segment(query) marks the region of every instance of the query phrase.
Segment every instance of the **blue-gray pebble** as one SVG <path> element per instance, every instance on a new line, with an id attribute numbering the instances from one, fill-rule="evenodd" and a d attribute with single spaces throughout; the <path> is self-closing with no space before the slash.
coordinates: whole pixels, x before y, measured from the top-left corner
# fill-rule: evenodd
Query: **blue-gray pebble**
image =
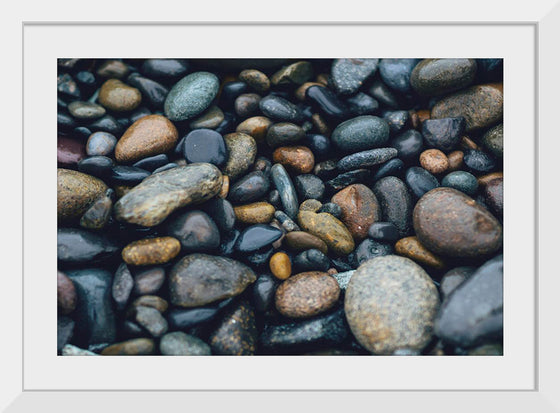
<path id="1" fill-rule="evenodd" d="M 339 124 L 333 132 L 331 138 L 332 141 L 338 148 L 348 152 L 353 152 L 370 149 L 383 146 L 389 140 L 389 127 L 386 121 L 376 116 L 364 115 L 349 120 Z"/>
<path id="2" fill-rule="evenodd" d="M 379 148 L 355 153 L 342 158 L 337 164 L 338 169 L 341 171 L 347 171 L 361 168 L 365 168 L 381 164 L 397 156 L 398 152 L 396 148 Z"/>
<path id="3" fill-rule="evenodd" d="M 214 74 L 207 72 L 196 72 L 186 76 L 174 85 L 167 96 L 164 106 L 165 115 L 172 121 L 181 121 L 193 118 L 201 113 L 208 108 L 217 95 L 219 88 L 219 80 Z"/>
<path id="4" fill-rule="evenodd" d="M 448 174 L 442 179 L 441 186 L 453 188 L 462 192 L 472 197 L 476 194 L 478 187 L 478 182 L 476 177 L 470 173 L 465 171 L 456 171 Z"/>

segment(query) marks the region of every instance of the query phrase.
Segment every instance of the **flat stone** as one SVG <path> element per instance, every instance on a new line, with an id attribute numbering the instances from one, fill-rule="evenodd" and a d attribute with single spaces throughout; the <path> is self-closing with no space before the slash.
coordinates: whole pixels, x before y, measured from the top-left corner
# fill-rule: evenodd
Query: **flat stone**
<path id="1" fill-rule="evenodd" d="M 374 222 L 368 230 L 368 236 L 374 239 L 385 241 L 393 242 L 399 240 L 399 232 L 397 228 L 393 223 L 389 222 Z"/>
<path id="2" fill-rule="evenodd" d="M 300 108 L 291 102 L 277 95 L 268 95 L 260 100 L 259 105 L 260 110 L 263 114 L 265 116 L 271 119 L 278 121 L 300 123 L 303 119 L 303 113 Z"/>
<path id="3" fill-rule="evenodd" d="M 110 59 L 105 61 L 98 67 L 96 72 L 100 77 L 121 79 L 125 77 L 129 73 L 129 69 L 127 65 L 122 61 L 113 59 Z"/>
<path id="4" fill-rule="evenodd" d="M 395 252 L 399 255 L 407 257 L 420 264 L 436 269 L 441 269 L 445 268 L 446 264 L 441 258 L 434 254 L 423 245 L 420 242 L 417 237 L 412 236 L 400 239 L 395 245 Z"/>
<path id="5" fill-rule="evenodd" d="M 338 161 L 337 166 L 340 171 L 348 171 L 363 168 L 367 168 L 381 164 L 397 156 L 398 152 L 396 148 L 378 148 L 365 151 L 357 152 L 344 157 Z"/>
<path id="6" fill-rule="evenodd" d="M 307 232 L 299 231 L 292 231 L 285 235 L 283 239 L 284 244 L 290 249 L 294 251 L 304 251 L 310 249 L 316 249 L 320 251 L 324 254 L 327 254 L 328 248 L 326 243 L 320 238 L 314 235 Z"/>
<path id="7" fill-rule="evenodd" d="M 73 101 L 68 105 L 68 109 L 70 113 L 74 118 L 82 120 L 87 120 L 96 119 L 103 116 L 106 112 L 105 108 L 101 106 L 94 103 L 81 101 Z"/>
<path id="8" fill-rule="evenodd" d="M 290 177 L 282 164 L 274 164 L 271 169 L 271 177 L 274 184 L 279 193 L 284 211 L 291 219 L 295 219 L 298 211 L 298 201 L 297 194 Z"/>
<path id="9" fill-rule="evenodd" d="M 228 199 L 233 203 L 243 203 L 250 202 L 262 199 L 269 191 L 270 187 L 270 182 L 267 176 L 261 171 L 254 171 L 244 176 L 235 183 L 231 188 L 228 195 Z"/>
<path id="10" fill-rule="evenodd" d="M 175 79 L 186 74 L 188 72 L 189 66 L 185 60 L 181 59 L 146 59 L 141 67 L 142 73 L 151 78 L 162 79 L 168 80 L 169 79 Z"/>
<path id="11" fill-rule="evenodd" d="M 275 209 L 272 205 L 267 202 L 257 202 L 253 203 L 234 207 L 234 211 L 237 221 L 246 224 L 266 224 L 270 222 L 274 217 Z"/>
<path id="12" fill-rule="evenodd" d="M 437 290 L 428 274 L 418 265 L 407 258 L 391 255 L 374 258 L 362 264 L 352 276 L 346 291 L 344 306 L 347 320 L 353 334 L 361 345 L 374 354 L 389 355 L 400 349 L 422 350 L 431 340 L 434 321 L 439 307 L 439 298 Z"/>
<path id="13" fill-rule="evenodd" d="M 59 222 L 76 222 L 91 206 L 96 200 L 104 194 L 108 187 L 103 181 L 92 176 L 77 171 L 59 168 L 57 171 L 57 217 Z"/>
<path id="14" fill-rule="evenodd" d="M 205 251 L 214 249 L 218 247 L 220 243 L 220 233 L 218 228 L 212 219 L 204 211 L 193 210 L 184 213 L 171 220 L 167 225 L 167 233 L 180 241 L 182 248 L 186 251 Z"/>
<path id="15" fill-rule="evenodd" d="M 135 309 L 138 307 L 149 307 L 153 308 L 159 312 L 164 313 L 168 308 L 168 302 L 162 298 L 158 296 L 152 295 L 144 295 L 135 299 L 130 305 L 126 315 L 130 317 L 134 316 Z"/>
<path id="16" fill-rule="evenodd" d="M 119 140 L 115 148 L 115 157 L 117 161 L 123 163 L 134 162 L 147 157 L 164 153 L 173 149 L 178 139 L 178 132 L 174 125 L 162 115 L 149 115 L 139 119 L 130 126 Z"/>
<path id="17" fill-rule="evenodd" d="M 154 354 L 155 350 L 155 344 L 152 339 L 144 338 L 137 338 L 110 345 L 101 352 L 101 355 L 109 356 L 136 355 L 149 355 Z"/>
<path id="18" fill-rule="evenodd" d="M 122 251 L 122 258 L 127 264 L 139 266 L 162 264 L 168 262 L 178 255 L 182 246 L 179 241 L 172 237 L 158 237 L 156 238 L 149 238 L 135 241 L 127 245 Z"/>
<path id="19" fill-rule="evenodd" d="M 149 176 L 143 182 L 132 189 L 115 204 L 115 214 L 118 220 L 149 227 L 157 225 L 176 209 L 192 204 L 200 203 L 213 197 L 221 190 L 222 176 L 220 172 L 214 165 L 202 163 L 178 167 Z"/>
<path id="20" fill-rule="evenodd" d="M 140 306 L 135 307 L 135 320 L 139 325 L 143 327 L 154 337 L 159 337 L 166 333 L 168 329 L 168 324 L 165 318 L 161 314 L 158 310 L 152 307 Z"/>
<path id="21" fill-rule="evenodd" d="M 111 238 L 104 234 L 93 233 L 80 228 L 57 228 L 57 258 L 59 263 L 72 265 L 103 262 L 111 259 L 119 252 L 120 248 L 118 244 Z"/>
<path id="22" fill-rule="evenodd" d="M 205 111 L 210 105 L 217 95 L 219 90 L 219 80 L 214 74 L 207 72 L 196 72 L 188 75 L 174 85 L 167 96 L 164 106 L 164 110 L 166 117 L 173 121 L 181 121 L 193 118 Z"/>
<path id="23" fill-rule="evenodd" d="M 259 224 L 255 224 L 244 229 L 238 239 L 235 248 L 241 252 L 255 252 L 269 246 L 283 235 L 283 232 L 279 229 L 270 225 Z"/>
<path id="24" fill-rule="evenodd" d="M 192 254 L 184 257 L 173 267 L 169 275 L 170 298 L 173 305 L 187 308 L 200 306 L 238 295 L 256 280 L 256 275 L 250 268 L 243 264 L 228 258 L 201 254 Z"/>
<path id="25" fill-rule="evenodd" d="M 355 246 L 353 238 L 351 234 L 341 221 L 327 213 L 317 213 L 309 211 L 300 211 L 298 215 L 298 222 L 301 228 L 310 233 L 317 236 L 324 241 L 332 252 L 337 255 L 345 255 L 351 252 Z"/>
<path id="26" fill-rule="evenodd" d="M 134 281 L 132 275 L 130 271 L 125 263 L 121 263 L 117 269 L 114 276 L 111 289 L 112 297 L 116 304 L 117 309 L 121 310 L 125 308 L 132 291 L 134 285 Z"/>
<path id="27" fill-rule="evenodd" d="M 417 236 L 421 243 L 434 253 L 454 257 L 477 257 L 497 251 L 502 245 L 502 226 L 491 213 L 479 205 L 471 198 L 461 192 L 451 188 L 436 188 L 423 196 L 415 206 L 413 215 L 414 227 Z"/>
<path id="28" fill-rule="evenodd" d="M 161 354 L 169 356 L 206 356 L 211 355 L 211 350 L 209 345 L 197 337 L 186 334 L 180 331 L 176 331 L 165 334 L 161 339 L 159 346 Z"/>
<path id="29" fill-rule="evenodd" d="M 411 196 L 405 183 L 396 177 L 390 176 L 381 179 L 374 184 L 373 191 L 381 207 L 383 221 L 391 222 L 396 226 L 402 236 L 406 236 L 410 232 L 412 225 L 412 212 L 413 206 Z"/>

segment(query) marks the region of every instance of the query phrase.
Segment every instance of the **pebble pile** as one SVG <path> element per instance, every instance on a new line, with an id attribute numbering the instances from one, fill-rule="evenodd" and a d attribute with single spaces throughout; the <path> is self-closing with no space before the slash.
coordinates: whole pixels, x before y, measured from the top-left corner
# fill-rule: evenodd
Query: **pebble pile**
<path id="1" fill-rule="evenodd" d="M 503 96 L 501 59 L 109 59 L 58 59 L 57 234 L 58 355 L 503 355 Z"/>

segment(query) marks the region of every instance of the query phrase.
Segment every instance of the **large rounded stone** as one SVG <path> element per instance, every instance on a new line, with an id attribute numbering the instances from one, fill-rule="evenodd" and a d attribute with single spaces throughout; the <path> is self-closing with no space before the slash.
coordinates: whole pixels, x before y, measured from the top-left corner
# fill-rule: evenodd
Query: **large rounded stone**
<path id="1" fill-rule="evenodd" d="M 413 216 L 414 229 L 420 242 L 434 253 L 454 257 L 476 257 L 497 251 L 502 245 L 502 227 L 495 217 L 487 210 L 479 205 L 471 198 L 461 192 L 451 188 L 437 188 L 428 192 L 419 200 L 414 209 Z"/>
<path id="2" fill-rule="evenodd" d="M 127 163 L 136 161 L 147 157 L 164 153 L 173 149 L 178 139 L 178 132 L 173 123 L 163 116 L 159 115 L 148 115 L 134 122 L 125 132 L 118 142 L 115 148 L 115 157 L 118 162 Z"/>
<path id="3" fill-rule="evenodd" d="M 373 353 L 389 356 L 399 350 L 421 351 L 431 340 L 434 322 L 439 306 L 439 298 L 437 290 L 429 275 L 418 265 L 409 259 L 393 255 L 389 255 L 368 260 L 358 268 L 352 276 L 346 291 L 344 306 L 348 323 L 352 332 L 360 344 Z"/>
<path id="4" fill-rule="evenodd" d="M 245 290 L 245 288 L 256 280 L 256 275 L 249 267 L 232 259 L 204 254 L 193 254 L 183 257 L 172 269 L 169 276 L 171 304 L 182 307 L 196 307 L 238 295 Z"/>
<path id="5" fill-rule="evenodd" d="M 102 181 L 92 176 L 76 171 L 59 168 L 57 171 L 57 217 L 59 222 L 70 222 L 77 221 L 89 208 L 96 200 L 104 194 L 107 189 L 107 185 Z"/>
<path id="6" fill-rule="evenodd" d="M 362 184 L 353 184 L 338 192 L 332 197 L 331 202 L 339 205 L 342 211 L 341 220 L 346 226 L 355 240 L 361 240 L 367 237 L 369 227 L 375 222 L 380 220 L 381 216 L 381 209 L 375 195 L 369 188 Z"/>
<path id="7" fill-rule="evenodd" d="M 326 273 L 317 271 L 309 271 L 300 273 L 289 278 L 280 285 L 276 291 L 275 302 L 277 310 L 284 316 L 296 318 L 303 318 L 315 316 L 326 311 L 334 306 L 338 299 L 340 294 L 340 289 L 336 280 L 330 275 Z"/>
<path id="8" fill-rule="evenodd" d="M 164 335 L 161 339 L 159 345 L 160 351 L 163 355 L 174 356 L 204 356 L 211 355 L 211 348 L 204 341 L 194 336 L 186 334 L 180 331 L 175 331 Z"/>
<path id="9" fill-rule="evenodd" d="M 118 220 L 149 227 L 157 225 L 176 209 L 192 204 L 200 203 L 213 197 L 219 193 L 222 183 L 222 176 L 218 168 L 213 165 L 205 163 L 199 163 L 175 168 L 151 175 L 124 195 L 115 205 L 115 213 Z"/>
<path id="10" fill-rule="evenodd" d="M 175 84 L 167 96 L 164 106 L 165 115 L 172 121 L 181 121 L 194 118 L 208 108 L 217 95 L 219 88 L 219 80 L 214 74 L 207 72 L 197 72 L 188 75 Z"/>

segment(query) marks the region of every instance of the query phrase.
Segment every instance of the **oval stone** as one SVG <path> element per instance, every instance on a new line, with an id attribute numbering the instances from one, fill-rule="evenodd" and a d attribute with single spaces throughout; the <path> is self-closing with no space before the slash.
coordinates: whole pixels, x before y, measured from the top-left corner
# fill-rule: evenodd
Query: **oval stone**
<path id="1" fill-rule="evenodd" d="M 208 108 L 218 93 L 219 87 L 219 80 L 214 74 L 207 72 L 196 72 L 186 76 L 174 85 L 167 96 L 164 106 L 165 115 L 172 121 L 181 121 L 194 118 Z"/>
<path id="2" fill-rule="evenodd" d="M 108 188 L 104 182 L 92 176 L 72 170 L 58 168 L 57 171 L 57 217 L 59 222 L 70 222 L 78 220 L 91 206 L 95 201 L 103 195 Z"/>
<path id="3" fill-rule="evenodd" d="M 348 254 L 353 250 L 355 245 L 352 235 L 344 225 L 343 223 L 333 216 L 327 213 L 317 213 L 310 211 L 300 211 L 298 215 L 298 224 L 306 231 L 307 231 L 323 240 L 331 251 L 337 255 L 344 255 Z"/>
<path id="4" fill-rule="evenodd" d="M 414 228 L 421 243 L 434 253 L 454 257 L 476 257 L 497 251 L 502 245 L 502 227 L 495 217 L 487 210 L 479 205 L 471 198 L 461 192 L 451 188 L 437 188 L 428 192 L 419 200 L 414 209 L 413 216 Z"/>
<path id="5" fill-rule="evenodd" d="M 237 206 L 234 207 L 234 211 L 237 221 L 246 224 L 266 224 L 270 222 L 274 216 L 275 210 L 274 206 L 273 206 L 267 202 L 257 202 L 249 204 Z"/>
<path id="6" fill-rule="evenodd" d="M 250 166 L 254 163 L 257 151 L 257 145 L 255 139 L 248 134 L 236 132 L 224 136 L 225 145 L 229 154 L 226 164 L 222 168 L 223 174 L 229 176 L 231 180 L 234 180 L 246 173 Z"/>
<path id="7" fill-rule="evenodd" d="M 57 258 L 60 263 L 73 265 L 74 264 L 95 263 L 109 260 L 117 254 L 120 248 L 116 241 L 104 234 L 96 233 L 77 228 L 57 228 Z"/>
<path id="8" fill-rule="evenodd" d="M 89 102 L 77 101 L 73 101 L 68 105 L 68 109 L 70 113 L 74 118 L 82 120 L 87 120 L 96 119 L 105 115 L 106 111 L 103 107 L 97 104 Z"/>
<path id="9" fill-rule="evenodd" d="M 350 95 L 355 94 L 365 81 L 376 72 L 379 60 L 380 59 L 361 59 L 354 58 L 350 59 L 334 59 L 331 70 L 332 83 L 337 93 L 343 95 Z"/>
<path id="10" fill-rule="evenodd" d="M 333 307 L 338 300 L 340 293 L 340 289 L 336 280 L 330 275 L 326 273 L 317 271 L 299 273 L 289 278 L 280 285 L 276 291 L 275 300 L 276 309 L 284 316 L 295 318 L 305 318 L 314 316 L 322 313 Z"/>
<path id="11" fill-rule="evenodd" d="M 227 298 L 239 295 L 245 288 L 256 280 L 256 275 L 250 268 L 239 262 L 228 258 L 203 254 L 191 254 L 181 259 L 172 269 L 169 276 L 170 299 L 172 304 L 181 307 L 197 307 Z"/>
<path id="12" fill-rule="evenodd" d="M 166 334 L 161 338 L 159 346 L 161 354 L 169 356 L 206 356 L 211 355 L 211 351 L 210 346 L 196 336 L 188 335 L 180 331 L 175 331 Z"/>
<path id="13" fill-rule="evenodd" d="M 362 184 L 353 184 L 338 192 L 332 197 L 331 202 L 339 205 L 342 211 L 341 220 L 346 226 L 355 240 L 361 240 L 367 237 L 369 227 L 375 222 L 380 220 L 381 216 L 381 209 L 374 193 L 366 186 Z"/>
<path id="14" fill-rule="evenodd" d="M 115 205 L 115 214 L 118 220 L 149 227 L 157 225 L 175 210 L 190 204 L 200 203 L 213 197 L 219 193 L 222 183 L 222 176 L 218 168 L 213 165 L 205 163 L 200 163 L 175 168 L 151 175 L 124 195 Z"/>
<path id="15" fill-rule="evenodd" d="M 303 174 L 310 173 L 315 165 L 314 156 L 310 149 L 304 146 L 290 146 L 288 147 L 278 147 L 273 153 L 273 162 L 282 164 L 290 172 L 297 174 Z"/>
<path id="16" fill-rule="evenodd" d="M 297 251 L 304 251 L 310 249 L 316 249 L 320 251 L 324 254 L 327 254 L 328 248 L 324 241 L 320 238 L 307 232 L 299 231 L 292 231 L 285 235 L 283 241 L 286 246 L 292 250 Z"/>
<path id="17" fill-rule="evenodd" d="M 184 213 L 175 218 L 167 224 L 168 233 L 179 240 L 183 248 L 188 251 L 199 251 L 210 250 L 218 247 L 220 243 L 220 233 L 214 221 L 204 212 L 195 210 Z"/>
<path id="18" fill-rule="evenodd" d="M 119 140 L 115 148 L 115 157 L 117 161 L 122 163 L 133 162 L 151 156 L 167 152 L 173 149 L 178 139 L 178 132 L 174 125 L 166 117 L 159 115 L 148 115 L 138 120 L 131 125 Z"/>
<path id="19" fill-rule="evenodd" d="M 181 245 L 178 240 L 172 237 L 159 237 L 155 238 L 145 239 L 132 242 L 123 249 L 122 254 L 122 258 L 127 264 L 139 266 L 161 264 L 168 262 L 180 253 Z"/>
<path id="20" fill-rule="evenodd" d="M 383 220 L 393 223 L 397 228 L 402 236 L 408 235 L 412 225 L 412 212 L 413 206 L 411 196 L 405 183 L 398 178 L 392 176 L 388 176 L 377 181 L 373 188 L 373 191 L 377 198 L 381 206 Z"/>
<path id="21" fill-rule="evenodd" d="M 141 92 L 137 89 L 130 86 L 117 79 L 108 79 L 101 87 L 99 93 L 99 103 L 109 110 L 116 112 L 126 112 L 134 110 L 140 105 L 142 98 Z"/>
<path id="22" fill-rule="evenodd" d="M 404 256 L 429 267 L 437 269 L 443 269 L 445 265 L 444 261 L 439 257 L 434 254 L 421 244 L 417 237 L 407 237 L 399 240 L 395 245 L 395 252 L 400 255 Z"/>
<path id="23" fill-rule="evenodd" d="M 475 59 L 425 59 L 418 63 L 415 67 L 411 74 L 410 82 L 413 88 L 420 94 L 429 96 L 447 93 L 463 88 L 469 85 L 474 81 L 477 69 L 477 65 Z"/>
<path id="24" fill-rule="evenodd" d="M 500 87 L 492 84 L 474 86 L 460 91 L 446 97 L 436 103 L 431 112 L 431 118 L 437 119 L 442 118 L 457 117 L 461 116 L 465 118 L 467 131 L 477 130 L 491 126 L 502 119 L 503 111 L 503 93 Z"/>
<path id="25" fill-rule="evenodd" d="M 348 120 L 338 125 L 332 134 L 331 139 L 334 144 L 340 149 L 350 152 L 354 152 L 364 150 L 380 147 L 388 141 L 389 137 L 389 127 L 386 121 L 376 116 L 364 115 Z"/>
<path id="26" fill-rule="evenodd" d="M 108 356 L 127 355 L 152 355 L 155 351 L 155 344 L 152 339 L 144 338 L 137 338 L 110 345 L 104 349 L 100 354 Z"/>
<path id="27" fill-rule="evenodd" d="M 226 162 L 228 155 L 225 143 L 223 137 L 218 133 L 210 129 L 196 129 L 186 135 L 183 146 L 185 158 L 188 163 L 207 162 L 219 166 Z"/>
<path id="28" fill-rule="evenodd" d="M 393 255 L 387 255 L 368 260 L 358 268 L 352 276 L 346 291 L 344 307 L 348 323 L 353 334 L 361 345 L 374 354 L 389 355 L 400 349 L 408 349 L 420 351 L 430 342 L 435 318 L 439 307 L 439 298 L 437 289 L 428 274 L 417 264 L 407 258 Z"/>

